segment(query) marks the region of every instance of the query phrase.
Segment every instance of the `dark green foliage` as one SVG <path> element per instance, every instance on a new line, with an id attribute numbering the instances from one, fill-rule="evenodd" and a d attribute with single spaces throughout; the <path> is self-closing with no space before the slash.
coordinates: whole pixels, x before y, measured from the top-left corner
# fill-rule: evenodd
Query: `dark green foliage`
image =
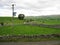
<path id="1" fill-rule="evenodd" d="M 1 23 L 0 23 L 2 27 L 4 24 L 2 21 Z"/>
<path id="2" fill-rule="evenodd" d="M 23 20 L 25 16 L 24 14 L 19 14 L 18 17 L 19 20 Z"/>

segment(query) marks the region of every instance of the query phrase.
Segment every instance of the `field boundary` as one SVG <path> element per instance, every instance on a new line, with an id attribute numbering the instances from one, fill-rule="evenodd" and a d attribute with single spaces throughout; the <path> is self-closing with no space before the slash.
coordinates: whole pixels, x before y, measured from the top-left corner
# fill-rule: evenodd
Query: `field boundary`
<path id="1" fill-rule="evenodd" d="M 52 25 L 42 24 L 38 24 L 34 23 L 36 24 L 32 23 L 27 23 L 24 25 L 28 25 L 37 26 L 42 27 L 53 28 L 60 28 L 60 25 Z"/>
<path id="2" fill-rule="evenodd" d="M 12 35 L 4 36 L 0 36 L 0 41 L 4 41 L 2 42 L 7 41 L 19 41 L 17 40 L 21 41 L 23 40 L 26 41 L 36 41 L 37 38 L 37 41 L 41 41 L 48 40 L 57 40 L 57 37 L 59 41 L 60 39 L 60 34 L 50 34 L 48 35 Z"/>

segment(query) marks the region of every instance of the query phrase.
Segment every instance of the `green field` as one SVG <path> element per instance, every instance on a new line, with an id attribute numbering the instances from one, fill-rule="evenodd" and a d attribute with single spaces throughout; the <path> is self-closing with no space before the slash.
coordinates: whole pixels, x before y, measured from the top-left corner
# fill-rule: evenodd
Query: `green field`
<path id="1" fill-rule="evenodd" d="M 60 29 L 50 28 L 46 28 L 34 26 L 22 25 L 18 25 L 20 26 L 12 26 L 14 27 L 10 26 L 6 26 L 0 27 L 0 35 L 12 35 L 10 34 L 17 35 L 21 34 L 24 35 L 24 34 L 28 35 L 41 34 L 59 34 L 60 33 Z"/>
<path id="2" fill-rule="evenodd" d="M 0 24 L 2 21 L 5 25 L 4 26 L 0 26 L 0 35 L 24 35 L 24 34 L 28 35 L 32 35 L 39 34 L 39 35 L 44 34 L 60 34 L 60 28 L 55 28 L 51 27 L 53 28 L 41 27 L 29 25 L 25 25 L 23 24 L 25 21 L 26 20 L 33 19 L 36 23 L 43 24 L 55 25 L 58 24 L 60 25 L 60 17 L 58 16 L 49 16 L 45 17 L 47 16 L 43 17 L 44 16 L 40 17 L 25 17 L 25 20 L 20 20 L 18 18 L 14 18 L 13 21 L 11 17 L 0 17 Z M 8 24 L 14 24 L 12 27 L 12 25 L 6 26 Z M 16 24 L 20 24 L 18 25 L 14 25 Z"/>

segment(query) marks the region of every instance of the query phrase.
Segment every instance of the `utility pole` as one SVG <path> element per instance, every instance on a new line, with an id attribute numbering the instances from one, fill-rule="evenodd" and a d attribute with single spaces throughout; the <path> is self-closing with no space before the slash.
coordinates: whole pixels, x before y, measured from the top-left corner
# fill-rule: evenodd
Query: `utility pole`
<path id="1" fill-rule="evenodd" d="M 16 12 L 14 12 L 14 4 L 12 4 L 12 23 L 13 25 L 14 16 L 16 16 Z"/>
<path id="2" fill-rule="evenodd" d="M 14 4 L 12 4 L 12 32 L 13 34 L 14 25 L 13 21 L 14 17 Z"/>
<path id="3" fill-rule="evenodd" d="M 14 4 L 12 4 L 12 18 L 14 18 Z"/>

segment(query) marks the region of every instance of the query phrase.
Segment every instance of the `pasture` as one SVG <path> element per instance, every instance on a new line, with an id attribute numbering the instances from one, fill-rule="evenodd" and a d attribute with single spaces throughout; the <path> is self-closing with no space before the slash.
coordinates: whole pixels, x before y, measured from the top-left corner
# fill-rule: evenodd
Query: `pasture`
<path id="1" fill-rule="evenodd" d="M 17 18 L 12 19 L 11 17 L 0 17 L 0 22 L 2 22 L 6 25 L 5 26 L 4 26 L 0 26 L 0 35 L 9 35 L 7 34 L 11 35 L 12 34 L 17 34 L 15 35 L 20 34 L 25 34 L 29 35 L 36 34 L 54 34 L 58 33 L 59 35 L 60 31 L 60 28 L 52 28 L 54 27 L 50 28 L 46 27 L 41 27 L 29 25 L 26 25 L 22 24 L 26 21 L 24 20 L 20 20 Z M 33 19 L 35 22 L 35 23 L 42 24 L 48 24 L 51 25 L 49 24 L 54 25 L 58 25 L 59 24 L 60 26 L 60 20 L 57 19 L 60 19 L 59 16 L 57 17 L 53 17 L 53 20 L 52 17 L 25 17 L 26 20 Z M 6 27 L 7 24 L 13 24 L 14 26 L 11 25 L 7 26 Z M 27 19 L 27 18 L 28 18 L 29 19 Z M 16 24 L 18 25 L 15 25 Z"/>
<path id="2" fill-rule="evenodd" d="M 40 26 L 35 26 L 29 25 L 25 25 L 24 22 L 26 22 L 27 19 L 29 22 L 30 19 L 34 20 L 32 21 L 33 23 L 42 24 L 55 25 L 60 25 L 60 17 L 58 16 L 44 16 L 46 17 L 42 16 L 40 17 L 36 16 L 38 17 L 25 17 L 25 19 L 23 20 L 19 20 L 16 16 L 15 18 L 7 17 L 0 17 L 0 23 L 3 22 L 4 24 L 2 27 L 0 24 L 0 36 L 9 35 L 39 35 L 52 34 L 60 34 L 60 28 L 54 28 L 52 27 L 53 28 L 46 27 L 41 26 L 43 27 Z"/>

